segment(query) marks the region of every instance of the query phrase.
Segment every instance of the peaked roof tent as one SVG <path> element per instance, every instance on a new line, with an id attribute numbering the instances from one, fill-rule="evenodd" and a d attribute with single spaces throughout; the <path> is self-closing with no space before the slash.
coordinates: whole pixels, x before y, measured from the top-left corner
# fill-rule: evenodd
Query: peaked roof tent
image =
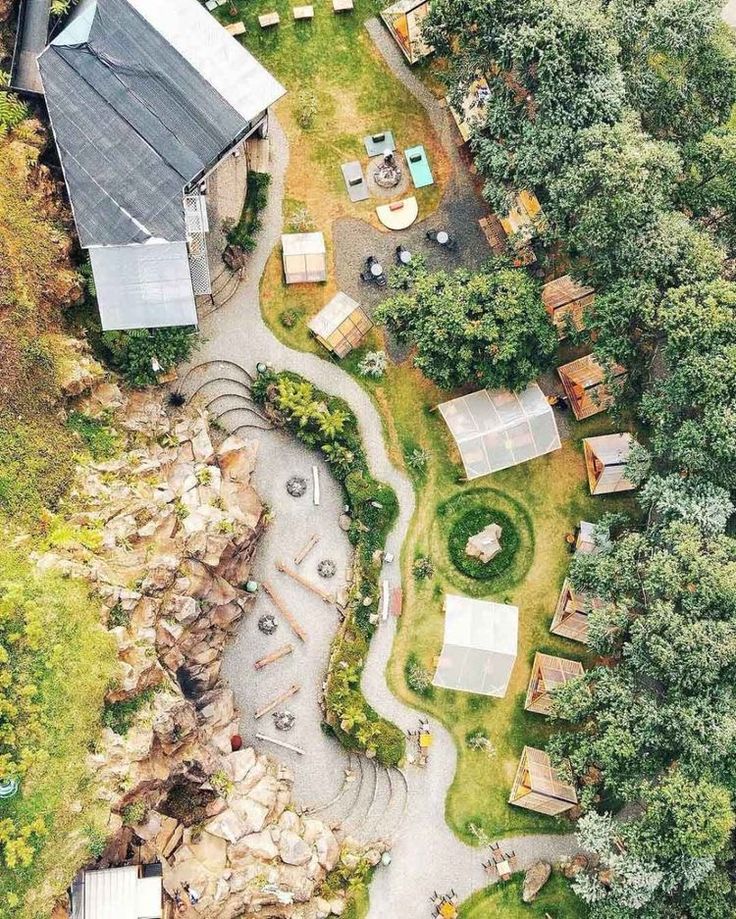
<path id="1" fill-rule="evenodd" d="M 584 673 L 584 669 L 581 662 L 537 652 L 534 659 L 524 707 L 526 711 L 548 715 L 551 711 L 551 703 L 550 692 Z"/>
<path id="2" fill-rule="evenodd" d="M 424 41 L 422 33 L 422 21 L 428 14 L 430 5 L 429 0 L 400 0 L 382 11 L 380 15 L 409 63 L 414 64 L 421 58 L 426 56 L 432 52 L 433 48 Z"/>
<path id="3" fill-rule="evenodd" d="M 588 640 L 588 615 L 594 609 L 598 608 L 602 604 L 599 599 L 574 589 L 569 579 L 565 578 L 550 627 L 550 633 L 586 644 Z"/>
<path id="4" fill-rule="evenodd" d="M 499 697 L 505 696 L 517 654 L 518 636 L 518 607 L 449 594 L 445 598 L 445 618 L 444 643 L 432 685 L 444 688 Z"/>
<path id="5" fill-rule="evenodd" d="M 519 393 L 483 390 L 445 402 L 438 407 L 459 449 L 468 480 L 507 468 L 560 448 L 561 444 L 552 408 L 537 384 L 531 385 Z"/>
<path id="6" fill-rule="evenodd" d="M 574 787 L 560 780 L 556 771 L 552 766 L 549 756 L 543 751 L 533 747 L 525 746 L 522 753 L 509 800 L 510 804 L 548 815 L 557 815 L 569 810 L 577 804 L 577 795 Z"/>
<path id="7" fill-rule="evenodd" d="M 286 284 L 326 281 L 327 276 L 325 239 L 322 232 L 283 234 L 281 237 L 283 261 Z"/>
<path id="8" fill-rule="evenodd" d="M 630 433 L 616 433 L 583 439 L 583 447 L 591 494 L 596 495 L 633 490 L 636 486 L 627 479 L 625 473 L 630 450 L 634 439 Z"/>
<path id="9" fill-rule="evenodd" d="M 611 385 L 622 382 L 626 376 L 626 370 L 618 364 L 613 365 L 608 372 L 591 353 L 557 368 L 558 373 L 576 419 L 583 420 L 608 409 L 614 403 L 614 391 Z"/>
<path id="10" fill-rule="evenodd" d="M 569 324 L 578 332 L 585 327 L 584 312 L 594 302 L 595 292 L 593 288 L 578 283 L 570 275 L 566 275 L 546 283 L 542 289 L 542 301 L 556 328 L 559 340 L 567 337 Z"/>
<path id="11" fill-rule="evenodd" d="M 338 291 L 332 299 L 309 321 L 308 326 L 323 346 L 341 358 L 345 356 L 354 348 L 358 346 L 372 326 L 372 322 L 360 304 L 342 291 Z"/>

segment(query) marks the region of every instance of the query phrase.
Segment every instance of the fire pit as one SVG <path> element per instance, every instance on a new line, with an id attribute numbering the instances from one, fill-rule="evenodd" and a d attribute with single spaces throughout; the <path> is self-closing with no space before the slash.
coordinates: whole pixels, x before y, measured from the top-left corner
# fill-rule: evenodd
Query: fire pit
<path id="1" fill-rule="evenodd" d="M 301 497 L 306 493 L 307 487 L 306 479 L 300 476 L 293 476 L 286 482 L 286 489 L 288 494 L 293 497 Z"/>
<path id="2" fill-rule="evenodd" d="M 281 710 L 273 713 L 273 719 L 275 728 L 280 731 L 287 731 L 291 730 L 295 722 L 295 716 L 290 710 Z"/>
<path id="3" fill-rule="evenodd" d="M 402 176 L 402 170 L 393 152 L 386 151 L 378 161 L 373 173 L 373 180 L 380 188 L 389 189 L 395 188 L 401 182 Z"/>
<path id="4" fill-rule="evenodd" d="M 270 614 L 264 614 L 258 621 L 258 629 L 264 634 L 269 635 L 274 634 L 278 627 L 278 621 L 274 615 Z"/>

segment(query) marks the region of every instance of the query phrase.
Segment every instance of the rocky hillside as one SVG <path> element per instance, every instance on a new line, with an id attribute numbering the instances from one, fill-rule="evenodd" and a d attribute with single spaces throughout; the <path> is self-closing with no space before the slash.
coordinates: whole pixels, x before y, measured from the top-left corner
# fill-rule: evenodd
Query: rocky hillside
<path id="1" fill-rule="evenodd" d="M 39 555 L 37 566 L 86 579 L 103 601 L 109 626 L 118 644 L 120 678 L 107 695 L 104 733 L 89 762 L 100 798 L 110 806 L 108 837 L 99 865 L 122 863 L 141 842 L 140 858 L 163 861 L 165 890 L 180 904 L 181 915 L 230 919 L 243 915 L 316 917 L 342 913 L 345 901 L 335 894 L 334 877 L 365 867 L 366 855 L 318 820 L 300 818 L 291 805 L 292 776 L 286 767 L 242 744 L 232 693 L 219 681 L 222 649 L 243 615 L 248 615 L 250 598 L 243 588 L 264 522 L 264 509 L 250 482 L 258 445 L 233 435 L 214 446 L 206 416 L 190 411 L 172 418 L 156 394 L 123 396 L 114 384 L 101 383 L 79 402 L 78 409 L 92 416 L 114 411 L 116 423 L 127 439 L 127 448 L 117 458 L 80 468 L 68 502 L 74 506 L 63 547 Z M 372 850 L 367 857 L 374 864 L 381 854 Z M 325 878 L 332 871 L 331 883 L 323 890 Z M 329 888 L 330 899 L 318 896 Z"/>

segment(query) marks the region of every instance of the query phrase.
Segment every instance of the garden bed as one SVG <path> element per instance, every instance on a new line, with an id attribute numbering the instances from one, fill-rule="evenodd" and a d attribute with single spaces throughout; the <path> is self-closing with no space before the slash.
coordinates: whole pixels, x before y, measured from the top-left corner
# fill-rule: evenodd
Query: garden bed
<path id="1" fill-rule="evenodd" d="M 290 372 L 274 373 L 270 371 L 260 375 L 253 388 L 254 397 L 278 423 L 287 428 L 302 442 L 324 454 L 335 478 L 342 484 L 351 520 L 348 535 L 354 549 L 353 576 L 343 621 L 333 642 L 329 661 L 325 696 L 326 726 L 341 742 L 346 749 L 363 751 L 385 765 L 396 765 L 404 758 L 405 742 L 403 732 L 390 722 L 380 717 L 363 697 L 360 686 L 362 672 L 379 609 L 380 554 L 398 513 L 397 498 L 390 487 L 375 480 L 370 473 L 354 414 L 343 400 L 326 394 L 298 375 Z"/>

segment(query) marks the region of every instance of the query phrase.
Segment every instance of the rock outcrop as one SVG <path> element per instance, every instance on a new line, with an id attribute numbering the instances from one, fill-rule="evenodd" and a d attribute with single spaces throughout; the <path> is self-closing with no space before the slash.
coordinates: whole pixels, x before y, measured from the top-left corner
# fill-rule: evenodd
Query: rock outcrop
<path id="1" fill-rule="evenodd" d="M 38 558 L 38 566 L 86 578 L 101 596 L 118 649 L 121 676 L 107 696 L 109 718 L 98 749 L 89 757 L 100 799 L 110 807 L 109 840 L 102 864 L 120 863 L 134 840 L 144 861 L 161 860 L 165 888 L 178 905 L 178 915 L 230 919 L 246 914 L 306 917 L 341 913 L 345 901 L 332 895 L 327 910 L 316 902 L 327 874 L 340 865 L 344 873 L 364 855 L 318 820 L 300 818 L 291 807 L 292 776 L 288 768 L 246 746 L 237 750 L 238 716 L 231 691 L 219 681 L 222 651 L 252 599 L 243 588 L 262 527 L 263 507 L 250 482 L 258 446 L 234 435 L 215 446 L 204 412 L 170 418 L 158 397 L 140 393 L 124 398 L 116 387 L 102 382 L 84 397 L 83 407 L 91 413 L 119 408 L 115 423 L 128 437 L 128 448 L 118 458 L 84 467 L 76 480 L 72 521 L 81 538 Z"/>

